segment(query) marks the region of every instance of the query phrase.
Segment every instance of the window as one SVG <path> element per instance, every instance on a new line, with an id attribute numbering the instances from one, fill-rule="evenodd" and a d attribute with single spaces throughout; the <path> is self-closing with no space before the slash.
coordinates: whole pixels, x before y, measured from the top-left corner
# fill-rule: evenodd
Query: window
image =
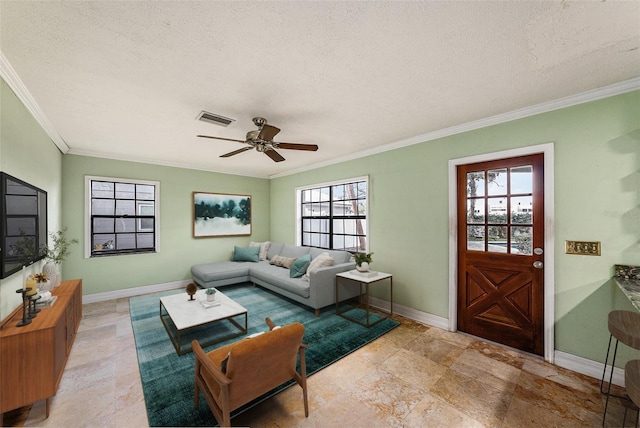
<path id="1" fill-rule="evenodd" d="M 297 233 L 299 245 L 357 252 L 366 252 L 368 248 L 367 236 L 368 190 L 368 176 L 353 179 L 297 189 L 298 211 Z"/>
<path id="2" fill-rule="evenodd" d="M 467 173 L 467 214 L 466 218 L 467 236 L 467 249 L 471 251 L 484 251 L 528 255 L 532 255 L 533 217 L 533 186 L 534 178 L 532 165 L 521 165 L 519 166 L 477 171 Z"/>
<path id="3" fill-rule="evenodd" d="M 88 213 L 86 230 L 88 243 L 85 253 L 86 257 L 131 254 L 158 252 L 159 182 L 144 181 L 97 177 L 86 177 L 86 184 L 88 197 L 87 209 Z"/>

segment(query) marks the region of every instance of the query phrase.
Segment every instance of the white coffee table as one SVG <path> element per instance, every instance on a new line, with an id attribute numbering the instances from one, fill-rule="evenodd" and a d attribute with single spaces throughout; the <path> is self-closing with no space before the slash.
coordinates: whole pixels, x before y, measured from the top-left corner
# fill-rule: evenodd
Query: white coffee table
<path id="1" fill-rule="evenodd" d="M 206 301 L 205 290 L 198 290 L 194 296 L 194 300 L 189 300 L 189 296 L 184 292 L 178 294 L 162 297 L 160 301 L 160 318 L 177 353 L 183 355 L 193 350 L 189 347 L 183 348 L 182 342 L 183 334 L 191 330 L 227 320 L 238 328 L 237 332 L 199 344 L 203 347 L 235 337 L 246 334 L 248 326 L 247 309 L 219 291 L 216 294 L 216 299 L 221 304 L 211 307 L 205 307 L 199 302 Z M 233 318 L 244 316 L 244 326 Z"/>

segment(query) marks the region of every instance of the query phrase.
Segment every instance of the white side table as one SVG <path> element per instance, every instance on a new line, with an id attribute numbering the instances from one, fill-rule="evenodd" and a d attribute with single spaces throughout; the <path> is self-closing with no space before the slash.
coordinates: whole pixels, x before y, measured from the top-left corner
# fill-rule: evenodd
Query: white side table
<path id="1" fill-rule="evenodd" d="M 390 294 L 390 315 L 393 316 L 393 281 L 392 274 L 380 272 L 369 272 L 361 273 L 355 270 L 336 274 L 335 281 L 336 307 L 336 314 L 344 318 L 357 323 L 366 327 L 370 327 L 388 318 L 388 316 L 382 317 L 373 322 L 370 322 L 370 314 L 369 295 L 370 285 L 376 283 L 383 281 L 388 279 Z M 340 310 L 339 289 L 339 280 L 346 280 L 358 283 L 360 290 L 360 299 L 363 295 L 363 285 L 365 289 L 364 295 L 365 301 L 366 322 L 362 322 L 346 314 L 355 308 L 347 307 Z"/>

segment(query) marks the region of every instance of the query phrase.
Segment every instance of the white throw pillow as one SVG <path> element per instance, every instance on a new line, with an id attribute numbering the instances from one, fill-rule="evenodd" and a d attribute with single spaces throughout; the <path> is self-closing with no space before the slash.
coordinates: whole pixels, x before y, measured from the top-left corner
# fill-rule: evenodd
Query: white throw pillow
<path id="1" fill-rule="evenodd" d="M 316 269 L 322 267 L 329 266 L 333 265 L 334 260 L 327 252 L 323 252 L 313 259 L 309 265 L 305 274 L 303 277 L 305 280 L 309 281 L 310 277 L 309 277 L 311 269 Z"/>
<path id="2" fill-rule="evenodd" d="M 270 241 L 265 241 L 267 242 L 250 242 L 249 246 L 252 247 L 260 246 L 259 256 L 259 260 L 266 260 L 268 251 L 270 246 Z"/>
<path id="3" fill-rule="evenodd" d="M 278 255 L 274 255 L 271 259 L 269 263 L 276 266 L 283 267 L 287 269 L 290 269 L 296 259 L 294 258 L 290 258 Z"/>

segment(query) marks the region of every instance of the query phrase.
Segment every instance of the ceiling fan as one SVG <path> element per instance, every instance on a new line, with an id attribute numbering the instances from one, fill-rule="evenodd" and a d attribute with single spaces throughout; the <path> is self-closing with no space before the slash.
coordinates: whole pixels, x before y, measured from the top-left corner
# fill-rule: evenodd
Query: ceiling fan
<path id="1" fill-rule="evenodd" d="M 280 128 L 275 127 L 267 124 L 267 119 L 260 117 L 254 117 L 253 122 L 259 129 L 247 132 L 245 140 L 234 139 L 203 135 L 196 135 L 199 137 L 238 142 L 248 144 L 249 146 L 222 155 L 219 157 L 230 157 L 235 155 L 255 148 L 259 152 L 264 153 L 277 163 L 286 160 L 275 149 L 279 148 L 282 149 L 312 151 L 318 151 L 318 145 L 292 143 L 276 142 L 272 139 L 280 132 Z"/>

